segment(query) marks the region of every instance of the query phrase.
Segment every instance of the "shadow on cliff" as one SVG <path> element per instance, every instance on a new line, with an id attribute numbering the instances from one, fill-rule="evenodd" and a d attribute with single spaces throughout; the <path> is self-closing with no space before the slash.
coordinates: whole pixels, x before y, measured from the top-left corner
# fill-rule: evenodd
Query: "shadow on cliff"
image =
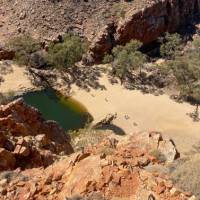
<path id="1" fill-rule="evenodd" d="M 192 40 L 194 34 L 198 34 L 200 33 L 198 28 L 195 26 L 200 23 L 200 14 L 198 13 L 191 19 L 190 19 L 189 23 L 185 26 L 180 27 L 179 34 L 181 34 L 183 38 L 185 41 L 190 40 Z"/>

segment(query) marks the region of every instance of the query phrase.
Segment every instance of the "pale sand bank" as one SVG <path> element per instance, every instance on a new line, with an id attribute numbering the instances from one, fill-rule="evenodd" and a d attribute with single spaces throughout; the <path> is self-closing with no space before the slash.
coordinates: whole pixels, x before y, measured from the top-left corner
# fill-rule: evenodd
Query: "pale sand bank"
<path id="1" fill-rule="evenodd" d="M 9 68 L 8 72 L 3 72 L 2 68 L 6 67 L 3 64 L 2 66 L 2 62 L 0 60 L 0 76 L 3 76 L 4 81 L 0 83 L 0 92 L 2 93 L 6 93 L 10 91 L 18 92 L 25 91 L 25 90 L 34 88 L 34 87 L 31 82 L 27 74 L 25 67 L 20 67 L 16 65 L 12 64 L 8 66 L 7 67 Z"/>
<path id="2" fill-rule="evenodd" d="M 175 142 L 178 148 L 182 152 L 186 152 L 192 149 L 192 145 L 198 143 L 200 140 L 200 122 L 194 122 L 186 113 L 192 112 L 194 110 L 194 106 L 189 105 L 188 103 L 184 103 L 180 104 L 173 101 L 166 95 L 159 96 L 155 96 L 150 94 L 143 94 L 139 91 L 132 91 L 124 89 L 121 85 L 117 84 L 113 85 L 109 83 L 108 79 L 104 76 L 100 81 L 106 88 L 106 90 L 92 90 L 89 93 L 85 91 L 81 90 L 75 86 L 73 86 L 73 97 L 81 102 L 87 107 L 89 112 L 93 115 L 95 122 L 99 121 L 103 118 L 109 113 L 117 113 L 118 117 L 114 122 L 114 124 L 120 127 L 128 134 L 130 134 L 138 130 L 154 130 L 162 132 L 166 136 L 172 138 Z M 129 119 L 125 119 L 125 115 L 128 115 Z M 133 124 L 137 122 L 137 126 Z"/>

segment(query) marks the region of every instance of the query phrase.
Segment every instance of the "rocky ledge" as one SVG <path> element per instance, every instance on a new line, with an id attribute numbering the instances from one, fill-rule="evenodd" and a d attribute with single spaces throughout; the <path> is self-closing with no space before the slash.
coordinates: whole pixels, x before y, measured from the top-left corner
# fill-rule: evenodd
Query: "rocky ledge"
<path id="1" fill-rule="evenodd" d="M 104 140 L 98 145 L 85 147 L 83 151 L 75 153 L 53 164 L 45 169 L 38 168 L 32 169 L 28 169 L 21 171 L 19 168 L 11 172 L 5 172 L 1 174 L 0 189 L 2 199 L 13 199 L 17 200 L 34 199 L 40 200 L 45 199 L 73 200 L 77 199 L 82 200 L 112 200 L 116 199 L 120 200 L 124 199 L 161 200 L 179 200 L 196 199 L 191 193 L 183 192 L 176 188 L 167 175 L 155 172 L 150 172 L 145 168 L 148 166 L 157 166 L 164 167 L 166 162 L 170 162 L 177 158 L 178 154 L 173 142 L 164 140 L 160 134 L 155 132 L 146 132 L 137 134 L 125 140 L 118 140 L 112 137 Z M 152 155 L 151 151 L 159 151 L 164 160 L 155 155 Z"/>
<path id="2" fill-rule="evenodd" d="M 8 104 L 0 106 L 0 171 L 5 170 L 14 169 L 18 167 L 25 168 L 44 166 L 45 167 L 53 163 L 57 157 L 58 154 L 71 154 L 73 150 L 70 144 L 70 138 L 66 135 L 64 131 L 56 122 L 50 121 L 45 121 L 42 117 L 38 110 L 30 106 L 26 105 L 23 99 L 18 99 Z"/>

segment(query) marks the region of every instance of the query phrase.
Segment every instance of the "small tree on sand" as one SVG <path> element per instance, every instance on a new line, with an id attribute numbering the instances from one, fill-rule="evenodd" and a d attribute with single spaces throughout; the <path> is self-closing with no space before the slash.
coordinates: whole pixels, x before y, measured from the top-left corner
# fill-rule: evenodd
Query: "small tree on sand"
<path id="1" fill-rule="evenodd" d="M 124 46 L 119 45 L 114 48 L 113 47 L 112 53 L 113 57 L 112 68 L 112 74 L 120 78 L 122 84 L 125 79 L 126 76 L 133 70 L 140 69 L 140 73 L 141 71 L 141 69 L 146 61 L 146 59 L 145 55 L 140 52 L 139 49 L 140 48 L 142 44 L 138 41 L 134 40 L 132 40 Z"/>
<path id="2" fill-rule="evenodd" d="M 199 115 L 199 108 L 198 110 L 200 103 L 200 68 L 199 64 L 200 58 L 200 40 L 194 40 L 191 48 L 187 50 L 183 56 L 176 56 L 174 60 L 169 62 L 169 66 L 171 67 L 179 85 L 180 89 L 182 95 L 187 97 L 190 101 L 196 105 L 195 111 L 193 115 L 192 115 L 196 121 L 197 120 Z"/>
<path id="3" fill-rule="evenodd" d="M 162 38 L 160 38 L 161 45 L 160 48 L 160 53 L 162 57 L 169 59 L 174 59 L 177 54 L 178 53 L 180 52 L 183 46 L 182 44 L 182 40 L 179 34 L 178 33 L 172 34 L 166 33 L 164 37 Z"/>

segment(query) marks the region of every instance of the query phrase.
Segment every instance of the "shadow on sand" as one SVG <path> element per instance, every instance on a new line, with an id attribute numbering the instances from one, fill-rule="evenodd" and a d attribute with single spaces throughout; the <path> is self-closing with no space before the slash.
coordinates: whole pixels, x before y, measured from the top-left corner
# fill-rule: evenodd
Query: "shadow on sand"
<path id="1" fill-rule="evenodd" d="M 110 130 L 114 132 L 115 134 L 120 135 L 126 135 L 125 131 L 121 128 L 113 124 L 108 124 L 110 125 L 102 125 L 102 126 L 95 129 L 99 130 Z"/>

